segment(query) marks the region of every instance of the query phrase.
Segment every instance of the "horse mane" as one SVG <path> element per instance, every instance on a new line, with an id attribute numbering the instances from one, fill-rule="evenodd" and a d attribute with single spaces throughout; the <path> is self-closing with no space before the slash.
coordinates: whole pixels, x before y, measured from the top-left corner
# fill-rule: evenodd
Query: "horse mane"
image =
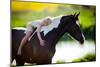
<path id="1" fill-rule="evenodd" d="M 63 16 L 59 15 L 61 16 L 54 17 L 53 20 L 54 21 L 58 19 L 59 19 L 59 23 L 58 21 L 57 24 L 58 23 L 56 26 L 47 33 L 48 34 L 52 31 L 58 29 L 56 28 L 60 27 L 61 22 L 65 16 L 66 18 L 67 16 L 66 21 L 67 21 L 73 17 L 73 15 L 69 15 Z M 55 22 L 52 23 L 57 23 Z"/>

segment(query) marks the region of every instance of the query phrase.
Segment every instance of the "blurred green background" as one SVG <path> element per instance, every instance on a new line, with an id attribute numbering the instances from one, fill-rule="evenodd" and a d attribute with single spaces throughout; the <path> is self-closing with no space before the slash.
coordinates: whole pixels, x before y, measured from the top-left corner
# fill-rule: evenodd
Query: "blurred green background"
<path id="1" fill-rule="evenodd" d="M 80 25 L 84 34 L 85 38 L 85 39 L 89 42 L 85 43 L 91 45 L 91 41 L 93 45 L 97 44 L 95 43 L 96 29 L 96 6 L 88 5 L 82 5 L 68 4 L 64 4 L 48 3 L 32 2 L 24 2 L 16 1 L 12 1 L 12 7 L 11 22 L 11 27 L 13 28 L 18 27 L 22 27 L 26 28 L 27 25 L 29 21 L 32 21 L 43 18 L 47 16 L 55 17 L 61 15 L 68 15 L 80 12 L 79 20 L 81 25 Z M 92 53 L 88 53 L 81 58 L 75 59 L 74 58 L 72 62 L 76 62 L 87 61 L 95 60 L 96 57 L 95 52 L 95 46 L 93 46 L 93 49 L 94 53 L 90 54 Z M 63 42 L 75 41 L 72 38 L 67 35 L 67 32 L 60 40 L 60 42 L 65 41 Z M 58 59 L 57 63 L 62 63 L 65 61 L 59 61 Z M 89 50 L 92 49 L 90 46 Z"/>
<path id="2" fill-rule="evenodd" d="M 12 28 L 17 27 L 26 27 L 29 21 L 33 21 L 39 19 L 40 19 L 46 16 L 50 16 L 53 17 L 61 15 L 67 15 L 74 14 L 76 11 L 76 13 L 80 12 L 79 20 L 80 20 L 81 27 L 83 31 L 86 38 L 87 39 L 96 41 L 95 40 L 95 30 L 96 26 L 95 28 L 96 22 L 96 6 L 80 5 L 63 4 L 44 3 L 30 2 L 20 2 L 12 1 L 12 11 L 11 24 Z M 66 34 L 62 37 L 61 41 L 62 40 L 71 39 L 69 38 L 63 38 L 68 35 Z"/>

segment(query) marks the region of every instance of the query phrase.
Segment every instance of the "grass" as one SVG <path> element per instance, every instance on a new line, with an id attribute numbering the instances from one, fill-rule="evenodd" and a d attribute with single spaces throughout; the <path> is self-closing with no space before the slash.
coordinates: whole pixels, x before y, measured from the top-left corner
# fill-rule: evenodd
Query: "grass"
<path id="1" fill-rule="evenodd" d="M 57 59 L 56 64 L 62 64 L 67 63 L 63 60 L 58 60 Z"/>
<path id="2" fill-rule="evenodd" d="M 96 61 L 96 55 L 94 54 L 88 54 L 84 56 L 84 57 L 76 59 L 75 59 L 71 62 L 85 62 L 92 61 Z"/>
<path id="3" fill-rule="evenodd" d="M 73 62 L 90 62 L 90 61 L 96 61 L 96 55 L 95 54 L 88 54 L 80 58 L 75 59 L 72 61 L 72 64 Z M 58 60 L 56 61 L 56 64 L 64 64 L 64 63 L 67 63 L 67 62 L 65 62 L 64 60 Z M 69 62 L 68 62 L 69 63 Z"/>

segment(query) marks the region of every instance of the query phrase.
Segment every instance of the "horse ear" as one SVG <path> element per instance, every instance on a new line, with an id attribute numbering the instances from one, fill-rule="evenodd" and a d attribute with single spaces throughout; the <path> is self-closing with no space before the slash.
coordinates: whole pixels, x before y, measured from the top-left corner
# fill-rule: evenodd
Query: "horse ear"
<path id="1" fill-rule="evenodd" d="M 78 17 L 80 15 L 80 11 L 79 13 L 74 17 Z"/>
<path id="2" fill-rule="evenodd" d="M 76 11 L 75 14 L 73 15 L 75 18 L 76 14 Z"/>

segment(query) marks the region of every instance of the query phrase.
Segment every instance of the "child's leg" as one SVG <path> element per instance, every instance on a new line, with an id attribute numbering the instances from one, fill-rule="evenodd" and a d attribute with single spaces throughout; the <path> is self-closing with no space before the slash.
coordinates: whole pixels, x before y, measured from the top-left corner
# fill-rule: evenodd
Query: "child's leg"
<path id="1" fill-rule="evenodd" d="M 30 31 L 28 32 L 27 32 L 25 36 L 23 38 L 21 42 L 18 50 L 18 54 L 21 54 L 21 50 L 22 48 L 25 44 L 30 36 L 31 36 L 32 32 Z"/>

